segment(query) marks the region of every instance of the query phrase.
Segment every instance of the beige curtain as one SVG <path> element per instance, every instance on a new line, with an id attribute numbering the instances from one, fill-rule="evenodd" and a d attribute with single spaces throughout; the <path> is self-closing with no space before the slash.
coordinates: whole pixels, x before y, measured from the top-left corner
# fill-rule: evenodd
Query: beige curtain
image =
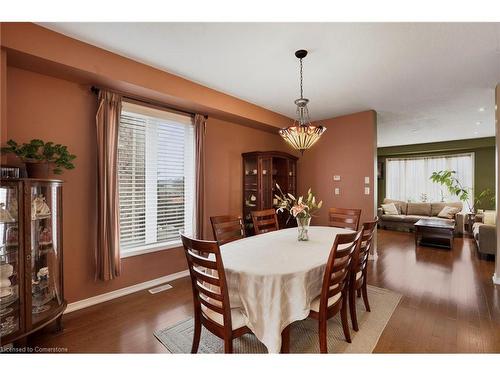
<path id="1" fill-rule="evenodd" d="M 117 163 L 118 135 L 119 124 L 122 104 L 120 96 L 114 93 L 100 90 L 96 117 L 97 137 L 97 159 L 98 163 L 97 178 L 97 225 L 96 268 L 96 278 L 102 280 L 110 280 L 120 275 L 119 227 L 119 208 Z"/>
<path id="2" fill-rule="evenodd" d="M 204 155 L 205 151 L 206 118 L 202 115 L 196 114 L 194 118 L 195 136 L 195 154 L 196 175 L 195 177 L 196 181 L 195 198 L 196 202 L 195 211 L 195 225 L 196 231 L 195 236 L 199 239 L 204 239 L 204 192 L 205 170 L 205 159 Z"/>

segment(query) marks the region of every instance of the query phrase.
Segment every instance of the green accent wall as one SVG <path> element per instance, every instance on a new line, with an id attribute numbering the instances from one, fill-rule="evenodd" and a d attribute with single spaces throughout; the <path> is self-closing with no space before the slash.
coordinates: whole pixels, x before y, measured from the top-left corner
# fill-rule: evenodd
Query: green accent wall
<path id="1" fill-rule="evenodd" d="M 482 138 L 440 142 L 387 147 L 382 147 L 377 149 L 378 161 L 384 163 L 384 169 L 383 178 L 378 180 L 378 205 L 379 207 L 385 197 L 385 171 L 385 161 L 387 158 L 410 157 L 445 155 L 469 152 L 474 152 L 474 186 L 476 194 L 487 188 L 495 193 L 495 137 Z M 478 208 L 489 209 L 495 209 L 494 205 L 489 202 Z"/>

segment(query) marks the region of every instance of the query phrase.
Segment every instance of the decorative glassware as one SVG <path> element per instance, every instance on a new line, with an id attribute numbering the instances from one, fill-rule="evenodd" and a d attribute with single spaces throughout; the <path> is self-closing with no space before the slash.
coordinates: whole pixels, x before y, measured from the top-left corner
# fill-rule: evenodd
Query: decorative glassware
<path id="1" fill-rule="evenodd" d="M 40 276 L 41 269 L 38 276 L 37 275 L 38 280 L 32 282 L 32 313 L 37 314 L 50 310 L 51 306 L 47 304 L 52 300 L 54 296 L 52 290 L 50 290 L 48 282 L 48 274 L 44 274 L 43 276 Z M 49 270 L 45 268 L 46 272 Z"/>
<path id="2" fill-rule="evenodd" d="M 43 227 L 40 229 L 39 238 L 39 245 L 42 247 L 48 247 L 52 245 L 52 233 L 50 227 Z"/>
<path id="3" fill-rule="evenodd" d="M 51 216 L 51 212 L 49 207 L 44 196 L 44 195 L 39 194 L 41 195 L 35 196 L 32 200 L 32 220 L 47 218 Z"/>
<path id="4" fill-rule="evenodd" d="M 7 251 L 10 251 L 14 249 L 17 249 L 18 245 L 19 232 L 17 226 L 11 226 L 6 229 L 5 234 L 6 239 L 5 240 L 5 244 Z"/>
<path id="5" fill-rule="evenodd" d="M 18 182 L 14 181 L 6 181 L 2 178 L 2 185 L 0 188 L 0 292 L 0 342 L 5 337 L 19 330 L 19 287 L 18 283 L 19 255 L 18 251 L 19 247 L 19 230 L 17 225 L 18 215 Z"/>
<path id="6" fill-rule="evenodd" d="M 8 223 L 15 222 L 15 220 L 12 216 L 10 212 L 5 208 L 5 203 L 0 203 L 0 223 Z"/>
<path id="7" fill-rule="evenodd" d="M 307 241 L 309 240 L 308 231 L 310 225 L 311 217 L 298 217 L 296 218 L 298 229 L 298 241 Z"/>
<path id="8" fill-rule="evenodd" d="M 6 336 L 11 333 L 17 330 L 18 328 L 17 321 L 16 321 L 14 316 L 8 316 L 4 321 L 0 323 L 0 336 Z"/>
<path id="9" fill-rule="evenodd" d="M 13 312 L 14 308 L 8 307 L 18 300 L 18 285 L 13 285 L 15 286 L 11 286 L 2 288 L 2 295 L 0 298 L 0 317 L 6 316 L 7 315 Z"/>

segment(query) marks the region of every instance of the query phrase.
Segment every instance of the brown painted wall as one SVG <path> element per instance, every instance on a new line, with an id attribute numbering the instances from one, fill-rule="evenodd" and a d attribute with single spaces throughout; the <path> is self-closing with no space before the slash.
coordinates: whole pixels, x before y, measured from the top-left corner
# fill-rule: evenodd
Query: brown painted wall
<path id="1" fill-rule="evenodd" d="M 70 82 L 30 72 L 8 67 L 8 137 L 20 142 L 36 138 L 55 141 L 68 145 L 69 149 L 78 156 L 75 170 L 65 172 L 63 176 L 65 181 L 63 201 L 64 209 L 64 244 L 65 292 L 68 303 L 179 271 L 186 268 L 181 250 L 176 249 L 123 259 L 123 276 L 107 283 L 94 281 L 94 270 L 93 261 L 94 247 L 96 187 L 96 144 L 95 126 L 96 98 L 86 88 Z"/>
<path id="2" fill-rule="evenodd" d="M 184 256 L 180 248 L 122 259 L 122 276 L 110 282 L 95 281 L 93 260 L 94 246 L 95 204 L 96 200 L 95 189 L 96 183 L 95 166 L 96 162 L 95 127 L 96 97 L 88 91 L 88 87 L 64 80 L 15 68 L 8 67 L 8 137 L 23 142 L 35 138 L 55 141 L 68 145 L 69 149 L 78 156 L 75 170 L 64 172 L 64 244 L 65 292 L 68 303 L 177 272 L 185 269 Z M 207 173 L 205 233 L 211 238 L 211 230 L 208 220 L 209 216 L 228 213 L 241 214 L 241 152 L 276 150 L 290 151 L 277 134 L 258 130 L 209 117 L 207 125 L 206 142 Z"/>
<path id="3" fill-rule="evenodd" d="M 7 55 L 5 50 L 1 49 L 0 52 L 0 142 L 2 145 L 6 141 L 7 133 Z M 4 162 L 4 157 L 2 154 L 2 162 Z"/>
<path id="4" fill-rule="evenodd" d="M 242 152 L 259 151 L 284 151 L 293 154 L 293 150 L 289 148 L 277 133 L 269 133 L 242 126 L 236 126 L 232 123 L 210 118 L 207 125 L 206 142 L 206 172 L 207 178 L 206 187 L 205 210 L 206 216 L 204 232 L 211 240 L 212 232 L 209 222 L 209 216 L 228 214 L 241 215 L 242 199 L 242 160 L 241 156 Z"/>
<path id="5" fill-rule="evenodd" d="M 372 220 L 375 214 L 374 205 L 374 190 L 376 183 L 374 172 L 374 159 L 376 152 L 376 117 L 374 111 L 366 111 L 358 113 L 322 121 L 320 123 L 328 128 L 313 148 L 305 152 L 303 157 L 299 161 L 299 178 L 298 185 L 300 194 L 305 194 L 310 186 L 316 194 L 317 198 L 323 200 L 324 207 L 318 212 L 318 217 L 312 219 L 312 225 L 328 225 L 328 207 L 357 208 L 362 208 L 362 220 Z M 364 195 L 364 176 L 370 177 L 370 195 Z M 341 181 L 333 181 L 333 175 L 341 175 Z M 340 195 L 334 195 L 334 187 L 340 187 Z"/>

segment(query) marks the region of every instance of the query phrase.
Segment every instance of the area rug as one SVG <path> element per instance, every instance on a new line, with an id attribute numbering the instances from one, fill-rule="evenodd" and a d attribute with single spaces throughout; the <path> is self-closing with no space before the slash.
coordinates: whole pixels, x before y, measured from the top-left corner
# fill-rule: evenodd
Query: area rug
<path id="1" fill-rule="evenodd" d="M 375 347 L 385 327 L 401 299 L 401 295 L 392 291 L 368 285 L 368 290 L 371 312 L 366 312 L 361 298 L 357 298 L 357 308 L 359 329 L 358 333 L 351 329 L 352 344 L 345 342 L 339 314 L 328 322 L 328 353 L 371 353 Z M 193 335 L 193 319 L 189 318 L 174 325 L 154 332 L 155 337 L 164 345 L 168 352 L 177 354 L 190 353 Z M 292 324 L 290 334 L 290 353 L 319 353 L 318 322 L 309 318 Z M 266 347 L 252 334 L 247 334 L 233 341 L 233 349 L 235 353 L 267 353 Z M 223 341 L 202 327 L 202 333 L 198 353 L 223 353 Z"/>

